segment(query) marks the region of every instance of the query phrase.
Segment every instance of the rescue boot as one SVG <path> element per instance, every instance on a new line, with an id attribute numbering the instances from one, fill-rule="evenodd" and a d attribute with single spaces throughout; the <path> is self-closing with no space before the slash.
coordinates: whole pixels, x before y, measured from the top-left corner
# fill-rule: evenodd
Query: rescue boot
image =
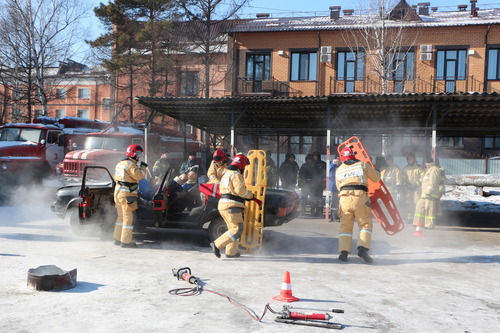
<path id="1" fill-rule="evenodd" d="M 121 247 L 124 248 L 136 248 L 137 246 L 135 242 L 130 242 L 132 243 L 121 243 Z"/>
<path id="2" fill-rule="evenodd" d="M 233 255 L 227 255 L 227 254 L 225 255 L 227 259 L 228 258 L 237 258 L 241 256 L 241 253 L 239 252 L 237 252 Z"/>
<path id="3" fill-rule="evenodd" d="M 341 251 L 341 255 L 340 253 L 339 258 L 340 261 L 347 262 L 348 258 L 348 252 L 346 251 Z"/>
<path id="4" fill-rule="evenodd" d="M 114 239 L 114 245 L 120 246 L 121 245 L 121 241 Z"/>
<path id="5" fill-rule="evenodd" d="M 212 249 L 213 252 L 217 258 L 220 258 L 221 256 L 220 251 L 216 246 L 213 241 L 212 243 L 211 241 L 210 245 Z"/>
<path id="6" fill-rule="evenodd" d="M 364 259 L 365 262 L 370 264 L 373 263 L 373 259 L 369 256 L 368 251 L 369 249 L 366 248 L 362 246 L 359 246 L 358 249 L 358 256 Z"/>

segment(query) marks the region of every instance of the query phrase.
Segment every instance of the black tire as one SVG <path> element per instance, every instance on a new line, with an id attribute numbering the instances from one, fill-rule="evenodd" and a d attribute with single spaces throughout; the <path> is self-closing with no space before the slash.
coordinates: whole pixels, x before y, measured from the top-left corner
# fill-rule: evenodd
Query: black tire
<path id="1" fill-rule="evenodd" d="M 214 241 L 224 233 L 228 230 L 227 226 L 224 220 L 220 215 L 210 222 L 208 229 L 208 235 L 210 242 Z"/>
<path id="2" fill-rule="evenodd" d="M 78 210 L 74 210 L 71 214 L 70 221 L 70 225 L 72 230 L 75 234 L 79 236 L 90 237 L 95 237 L 99 236 L 100 227 L 100 223 L 92 223 L 86 224 L 84 225 L 80 224 L 79 219 Z"/>

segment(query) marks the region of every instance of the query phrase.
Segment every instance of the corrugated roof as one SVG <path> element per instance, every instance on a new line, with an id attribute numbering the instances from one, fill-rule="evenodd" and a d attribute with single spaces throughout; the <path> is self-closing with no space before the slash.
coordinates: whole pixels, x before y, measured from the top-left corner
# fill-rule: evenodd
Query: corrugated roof
<path id="1" fill-rule="evenodd" d="M 342 16 L 338 19 L 332 20 L 329 16 L 313 17 L 285 18 L 271 18 L 257 19 L 245 21 L 231 28 L 229 32 L 261 32 L 284 31 L 325 30 L 346 30 L 357 29 L 376 24 L 381 21 L 376 17 L 371 15 L 354 15 L 352 16 Z M 410 27 L 437 27 L 500 24 L 500 9 L 486 9 L 484 10 L 478 10 L 478 17 L 472 17 L 470 11 L 438 12 L 432 12 L 427 15 L 419 15 L 422 21 L 398 21 L 384 20 L 385 25 L 397 27 L 401 26 Z"/>
<path id="2" fill-rule="evenodd" d="M 400 94 L 360 95 L 344 94 L 316 97 L 237 97 L 215 98 L 151 97 L 138 97 L 139 103 L 159 112 L 214 134 L 229 135 L 232 124 L 238 134 L 259 135 L 265 134 L 296 135 L 325 135 L 327 127 L 339 135 L 392 133 L 400 135 L 409 134 L 416 135 L 428 133 L 432 126 L 432 111 L 436 110 L 437 130 L 448 136 L 478 136 L 500 134 L 500 94 L 494 93 L 424 94 Z"/>

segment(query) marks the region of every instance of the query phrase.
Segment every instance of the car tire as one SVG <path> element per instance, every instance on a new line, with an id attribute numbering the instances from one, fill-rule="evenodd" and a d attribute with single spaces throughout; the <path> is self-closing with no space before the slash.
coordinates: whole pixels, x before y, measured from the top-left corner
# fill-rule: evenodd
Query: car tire
<path id="1" fill-rule="evenodd" d="M 214 241 L 228 230 L 227 226 L 224 220 L 221 216 L 217 217 L 211 221 L 208 227 L 208 235 L 210 242 Z"/>
<path id="2" fill-rule="evenodd" d="M 72 230 L 75 234 L 79 236 L 90 237 L 94 237 L 99 236 L 100 226 L 98 223 L 92 223 L 84 225 L 80 224 L 78 210 L 73 210 L 73 211 L 70 218 L 70 225 Z"/>

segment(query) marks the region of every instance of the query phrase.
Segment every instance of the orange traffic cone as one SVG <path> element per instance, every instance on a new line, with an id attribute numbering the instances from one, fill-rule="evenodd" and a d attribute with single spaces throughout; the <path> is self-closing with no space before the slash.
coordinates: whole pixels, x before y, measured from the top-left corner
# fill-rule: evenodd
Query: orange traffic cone
<path id="1" fill-rule="evenodd" d="M 275 300 L 286 302 L 292 302 L 300 300 L 297 298 L 292 295 L 291 284 L 290 273 L 286 270 L 284 277 L 281 288 L 280 295 L 273 297 L 274 301 Z"/>
<path id="2" fill-rule="evenodd" d="M 420 220 L 417 220 L 417 223 L 415 231 L 413 234 L 413 236 L 421 237 L 425 236 L 424 235 L 421 230 L 421 224 Z"/>

